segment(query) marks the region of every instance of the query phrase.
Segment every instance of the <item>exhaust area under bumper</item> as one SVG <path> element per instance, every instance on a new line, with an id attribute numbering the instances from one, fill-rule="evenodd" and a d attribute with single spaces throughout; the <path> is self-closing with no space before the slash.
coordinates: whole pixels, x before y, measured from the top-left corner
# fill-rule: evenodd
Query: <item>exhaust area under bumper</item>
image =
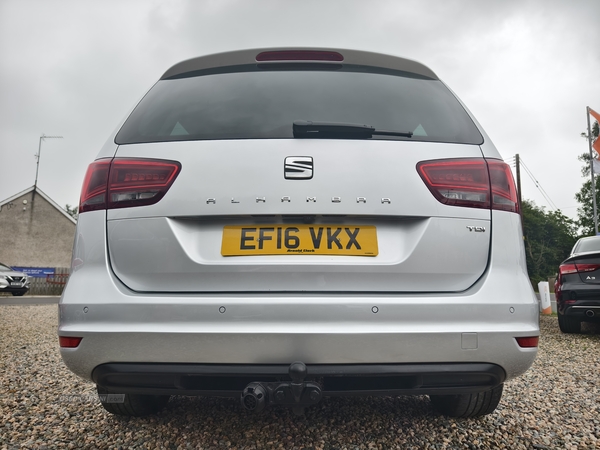
<path id="1" fill-rule="evenodd" d="M 504 382 L 507 374 L 500 366 L 488 363 L 383 364 L 366 364 L 306 365 L 298 361 L 288 365 L 281 364 L 273 365 L 201 364 L 114 363 L 102 364 L 94 369 L 92 376 L 94 382 L 114 393 L 133 394 L 209 396 L 239 397 L 250 384 L 257 383 L 267 390 L 275 384 L 286 384 L 303 383 L 305 388 L 319 391 L 319 400 L 322 396 L 369 395 L 446 395 L 486 391 Z M 289 399 L 287 393 L 283 397 L 279 394 L 280 404 L 287 404 Z M 298 365 L 306 367 L 304 373 Z M 310 403 L 315 403 L 315 393 Z"/>

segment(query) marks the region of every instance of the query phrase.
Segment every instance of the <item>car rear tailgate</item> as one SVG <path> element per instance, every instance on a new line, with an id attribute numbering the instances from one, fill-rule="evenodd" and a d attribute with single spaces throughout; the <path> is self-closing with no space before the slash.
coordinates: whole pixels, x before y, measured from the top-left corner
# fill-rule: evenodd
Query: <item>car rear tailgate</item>
<path id="1" fill-rule="evenodd" d="M 119 146 L 116 157 L 122 158 L 167 158 L 181 163 L 181 173 L 163 199 L 155 205 L 109 210 L 107 227 L 110 262 L 116 276 L 132 290 L 150 292 L 328 291 L 402 292 L 441 292 L 466 290 L 483 274 L 487 265 L 491 233 L 490 210 L 445 205 L 436 200 L 417 172 L 417 163 L 426 160 L 465 158 L 482 158 L 479 146 L 401 141 L 328 140 L 239 140 L 156 143 Z M 245 244 L 258 249 L 260 236 L 276 240 L 278 229 L 309 227 L 313 237 L 321 233 L 321 241 L 332 246 L 331 236 L 344 236 L 342 252 L 321 254 L 286 252 L 280 254 L 261 254 L 251 251 L 245 256 L 225 256 L 222 243 L 224 227 L 255 229 L 246 235 Z M 312 157 L 312 177 L 305 179 L 285 179 L 285 159 L 293 156 Z M 369 227 L 373 227 L 376 240 L 375 253 L 359 255 L 344 252 L 348 245 L 355 250 Z M 260 228 L 273 230 L 260 235 Z"/>

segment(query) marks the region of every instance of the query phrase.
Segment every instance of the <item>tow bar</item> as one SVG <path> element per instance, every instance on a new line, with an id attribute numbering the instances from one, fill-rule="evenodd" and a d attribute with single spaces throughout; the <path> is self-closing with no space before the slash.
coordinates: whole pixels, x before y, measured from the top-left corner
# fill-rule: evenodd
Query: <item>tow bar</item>
<path id="1" fill-rule="evenodd" d="M 241 399 L 242 406 L 247 410 L 255 412 L 262 411 L 267 405 L 282 405 L 292 407 L 295 414 L 300 415 L 303 413 L 305 407 L 316 404 L 321 400 L 322 396 L 321 386 L 317 383 L 303 380 L 307 377 L 307 369 L 305 364 L 299 360 L 290 364 L 288 371 L 290 377 L 292 381 L 272 382 L 253 382 L 248 384 L 242 392 Z"/>

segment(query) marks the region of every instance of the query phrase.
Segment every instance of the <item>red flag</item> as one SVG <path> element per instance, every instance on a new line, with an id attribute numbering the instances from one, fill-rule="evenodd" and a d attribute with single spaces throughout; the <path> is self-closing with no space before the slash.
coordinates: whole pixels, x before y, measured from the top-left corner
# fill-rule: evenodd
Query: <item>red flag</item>
<path id="1" fill-rule="evenodd" d="M 593 148 L 598 154 L 600 157 L 600 138 L 596 138 L 596 139 L 592 146 Z M 598 122 L 600 125 L 600 114 L 588 107 L 589 111 L 589 112 Z"/>

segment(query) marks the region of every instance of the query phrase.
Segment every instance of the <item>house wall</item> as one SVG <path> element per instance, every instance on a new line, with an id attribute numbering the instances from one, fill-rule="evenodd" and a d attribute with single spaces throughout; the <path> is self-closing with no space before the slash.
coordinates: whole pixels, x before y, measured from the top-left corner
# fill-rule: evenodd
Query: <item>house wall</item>
<path id="1" fill-rule="evenodd" d="M 71 257 L 76 225 L 67 218 L 50 203 L 37 192 L 33 199 L 33 192 L 29 192 L 1 207 L 0 212 L 0 262 L 10 265 L 32 267 L 71 267 Z M 26 200 L 26 205 L 22 202 Z"/>

